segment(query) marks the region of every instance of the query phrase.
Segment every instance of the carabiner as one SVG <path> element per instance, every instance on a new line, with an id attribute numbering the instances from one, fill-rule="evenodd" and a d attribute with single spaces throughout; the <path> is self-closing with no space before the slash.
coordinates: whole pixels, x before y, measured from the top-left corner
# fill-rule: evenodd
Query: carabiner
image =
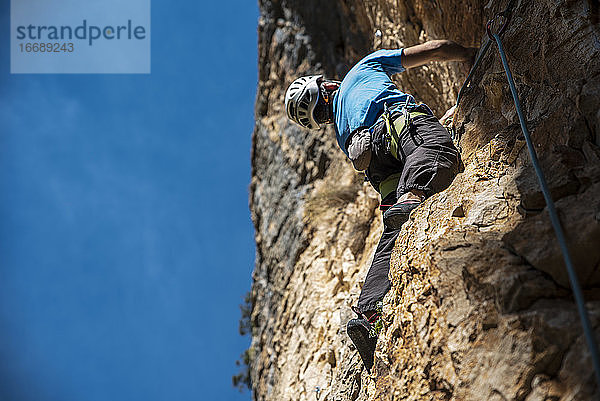
<path id="1" fill-rule="evenodd" d="M 491 40 L 495 39 L 493 37 L 494 33 L 492 31 L 492 25 L 496 20 L 497 18 L 501 17 L 505 20 L 500 29 L 498 32 L 498 36 L 502 35 L 506 29 L 511 18 L 511 13 L 507 10 L 504 11 L 499 13 L 495 15 L 492 19 L 487 22 L 486 27 L 486 31 L 488 36 L 490 40 Z"/>

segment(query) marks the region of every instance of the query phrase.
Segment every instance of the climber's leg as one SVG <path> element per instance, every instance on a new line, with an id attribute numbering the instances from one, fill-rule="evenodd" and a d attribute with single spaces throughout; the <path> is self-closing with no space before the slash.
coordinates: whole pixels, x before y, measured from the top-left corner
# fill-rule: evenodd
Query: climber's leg
<path id="1" fill-rule="evenodd" d="M 401 146 L 405 156 L 403 169 L 396 192 L 399 201 L 384 213 L 384 223 L 392 228 L 398 229 L 407 221 L 411 211 L 417 208 L 425 198 L 443 190 L 449 186 L 458 171 L 459 165 L 459 152 L 455 147 L 448 132 L 434 116 L 422 115 L 414 118 L 410 129 L 406 131 L 401 139 Z"/>
<path id="2" fill-rule="evenodd" d="M 459 152 L 455 147 L 448 132 L 434 116 L 427 116 L 423 115 L 415 118 L 405 138 L 402 138 L 402 146 L 406 155 L 404 166 L 397 190 L 397 195 L 400 199 L 405 193 L 416 189 L 424 192 L 425 196 L 428 197 L 447 188 L 451 183 L 459 169 Z"/>
<path id="3" fill-rule="evenodd" d="M 388 277 L 390 265 L 391 254 L 398 236 L 399 230 L 388 227 L 384 225 L 384 230 L 377 246 L 373 260 L 364 282 L 358 303 L 358 309 L 363 313 L 365 313 L 376 310 L 378 302 L 382 300 L 385 295 L 389 290 L 391 285 Z M 392 194 L 382 201 L 382 204 L 395 204 L 395 194 Z"/>
<path id="4" fill-rule="evenodd" d="M 379 327 L 378 321 L 380 317 L 378 305 L 389 290 L 391 286 L 388 276 L 391 256 L 399 231 L 385 227 L 376 250 L 373 261 L 366 277 L 359 299 L 358 306 L 354 309 L 359 316 L 349 321 L 347 325 L 347 333 L 357 349 L 365 367 L 370 371 L 374 362 L 374 355 Z M 395 194 L 393 193 L 381 203 L 388 204 L 395 202 Z"/>

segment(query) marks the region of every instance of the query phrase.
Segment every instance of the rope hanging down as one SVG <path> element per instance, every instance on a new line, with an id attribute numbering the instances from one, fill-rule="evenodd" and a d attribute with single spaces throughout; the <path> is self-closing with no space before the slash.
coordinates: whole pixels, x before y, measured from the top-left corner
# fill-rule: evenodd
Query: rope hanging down
<path id="1" fill-rule="evenodd" d="M 521 108 L 517 92 L 501 41 L 499 34 L 492 32 L 491 28 L 494 18 L 488 22 L 486 29 L 491 42 L 492 39 L 496 42 L 505 71 L 521 126 L 535 171 L 545 199 L 550 217 L 566 266 L 568 274 L 587 342 L 590 351 L 596 378 L 598 385 L 600 385 L 600 361 L 597 343 L 596 343 L 593 330 L 589 319 L 583 295 L 570 255 L 566 241 L 558 216 L 557 212 L 544 176 L 538 161 L 536 152 L 531 139 Z M 507 26 L 507 21 L 500 32 Z"/>
<path id="2" fill-rule="evenodd" d="M 468 75 L 458 93 L 455 105 L 455 111 L 457 108 L 465 89 L 467 88 L 471 81 L 477 68 L 480 64 L 481 61 L 489 49 L 492 42 L 491 38 L 486 37 L 486 40 L 484 44 L 480 49 L 473 65 L 470 70 Z M 511 11 L 517 0 L 511 0 L 504 11 L 503 11 L 497 15 L 506 18 L 504 23 L 499 31 L 499 35 L 503 34 L 507 27 L 511 17 Z M 451 127 L 449 128 L 452 139 L 457 147 L 462 151 L 460 148 L 460 137 L 454 128 L 454 119 L 456 115 L 456 110 L 455 112 L 452 118 Z"/>

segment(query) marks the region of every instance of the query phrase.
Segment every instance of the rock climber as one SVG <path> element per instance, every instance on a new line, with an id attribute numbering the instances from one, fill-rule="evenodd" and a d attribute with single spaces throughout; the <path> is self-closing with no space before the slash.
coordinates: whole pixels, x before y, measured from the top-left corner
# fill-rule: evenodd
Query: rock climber
<path id="1" fill-rule="evenodd" d="M 417 102 L 413 96 L 398 89 L 391 79 L 391 75 L 434 61 L 472 61 L 477 49 L 465 47 L 449 40 L 436 40 L 410 47 L 391 50 L 379 50 L 364 57 L 347 74 L 341 82 L 324 78 L 321 74 L 299 78 L 290 85 L 285 96 L 285 106 L 288 117 L 303 127 L 316 130 L 324 124 L 334 124 L 338 145 L 358 171 L 364 171 L 369 182 L 381 195 L 384 229 L 362 289 L 357 306 L 352 308 L 359 316 L 347 322 L 347 333 L 355 345 L 366 368 L 370 371 L 374 362 L 374 353 L 381 322 L 381 306 L 384 295 L 390 290 L 389 272 L 391 254 L 402 224 L 407 221 L 410 213 L 428 197 L 447 188 L 458 172 L 459 154 L 446 130 L 425 104 Z M 441 120 L 449 118 L 454 109 L 450 109 Z"/>

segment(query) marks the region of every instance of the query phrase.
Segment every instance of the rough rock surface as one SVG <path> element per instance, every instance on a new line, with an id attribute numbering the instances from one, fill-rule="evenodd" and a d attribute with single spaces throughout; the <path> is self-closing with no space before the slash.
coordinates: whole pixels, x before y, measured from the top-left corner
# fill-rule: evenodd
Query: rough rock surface
<path id="1" fill-rule="evenodd" d="M 407 46 L 431 39 L 448 38 L 466 45 L 479 45 L 484 38 L 484 21 L 507 6 L 508 1 L 448 0 L 330 0 L 261 0 L 259 28 L 259 83 L 252 154 L 251 211 L 256 230 L 257 253 L 253 287 L 251 367 L 254 400 L 592 400 L 600 395 L 560 254 L 531 164 L 497 51 L 491 47 L 463 98 L 457 116 L 465 168 L 448 190 L 434 196 L 412 214 L 398 239 L 390 274 L 394 286 L 383 302 L 385 327 L 378 344 L 374 374 L 368 375 L 345 333 L 345 324 L 350 318 L 382 228 L 377 195 L 352 168 L 337 147 L 331 128 L 310 132 L 287 122 L 282 102 L 285 87 L 298 75 L 317 73 L 340 79 L 354 63 L 374 49 Z M 504 42 L 529 127 L 560 214 L 584 290 L 593 325 L 599 332 L 600 314 L 600 6 L 593 0 L 516 0 Z M 430 105 L 439 116 L 453 103 L 466 72 L 459 63 L 433 64 L 395 76 L 399 86 Z"/>

